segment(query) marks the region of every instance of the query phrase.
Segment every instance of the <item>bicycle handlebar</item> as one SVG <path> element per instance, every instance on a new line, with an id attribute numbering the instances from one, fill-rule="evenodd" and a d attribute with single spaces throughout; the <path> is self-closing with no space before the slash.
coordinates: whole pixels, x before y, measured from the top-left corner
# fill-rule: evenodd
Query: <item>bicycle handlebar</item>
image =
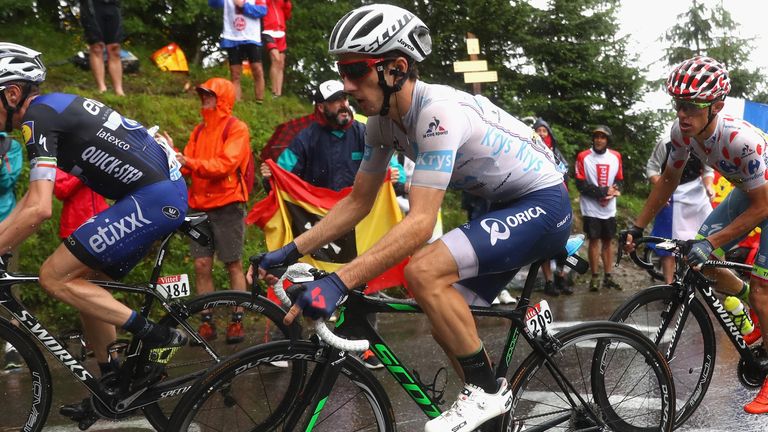
<path id="1" fill-rule="evenodd" d="M 636 247 L 629 255 L 632 261 L 640 267 L 648 271 L 655 269 L 653 264 L 645 261 L 637 254 L 638 246 L 645 244 L 654 244 L 659 249 L 670 252 L 679 256 L 683 256 L 687 253 L 690 246 L 688 241 L 654 236 L 645 236 L 638 239 L 632 239 Z M 741 271 L 751 271 L 752 265 L 735 262 L 718 260 L 707 260 L 702 264 L 702 268 L 706 267 L 715 268 L 726 268 Z M 623 248 L 620 244 L 617 261 L 622 257 Z"/>
<path id="2" fill-rule="evenodd" d="M 290 266 L 273 287 L 276 295 L 286 308 L 291 308 L 292 302 L 284 289 L 286 280 L 296 284 L 315 280 L 315 274 L 312 272 L 317 270 L 310 265 L 305 263 L 297 263 Z M 314 329 L 320 339 L 329 345 L 342 351 L 355 352 L 362 352 L 368 350 L 370 345 L 367 340 L 351 340 L 345 339 L 334 334 L 327 326 L 323 320 L 316 320 L 313 324 Z"/>

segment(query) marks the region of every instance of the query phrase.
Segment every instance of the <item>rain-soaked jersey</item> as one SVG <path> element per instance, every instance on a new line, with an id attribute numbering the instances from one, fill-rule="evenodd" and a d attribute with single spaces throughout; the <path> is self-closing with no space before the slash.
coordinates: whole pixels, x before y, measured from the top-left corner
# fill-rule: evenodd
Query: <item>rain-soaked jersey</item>
<path id="1" fill-rule="evenodd" d="M 716 170 L 737 188 L 747 192 L 765 184 L 768 177 L 766 157 L 766 139 L 764 134 L 758 129 L 744 120 L 727 115 L 718 114 L 715 132 L 701 144 L 695 138 L 683 137 L 680 130 L 678 119 L 674 122 L 671 133 L 672 147 L 667 162 L 667 169 L 682 170 L 692 151 L 705 164 Z"/>
<path id="2" fill-rule="evenodd" d="M 76 176 L 97 193 L 111 199 L 118 199 L 141 187 L 169 179 L 169 156 L 140 123 L 124 117 L 119 113 L 97 101 L 70 94 L 53 93 L 36 97 L 30 104 L 22 121 L 22 133 L 27 149 L 31 167 L 29 180 L 55 180 L 56 166 Z"/>
<path id="3" fill-rule="evenodd" d="M 496 106 L 483 96 L 473 96 L 446 86 L 430 84 L 416 81 L 411 106 L 403 119 L 404 131 L 388 117 L 371 116 L 367 122 L 365 155 L 360 169 L 369 172 L 381 172 L 386 170 L 393 151 L 401 151 L 416 163 L 410 184 L 445 190 L 449 187 L 465 191 L 495 202 L 506 202 L 535 191 L 562 183 L 563 175 L 559 171 L 553 154 L 531 128 Z"/>

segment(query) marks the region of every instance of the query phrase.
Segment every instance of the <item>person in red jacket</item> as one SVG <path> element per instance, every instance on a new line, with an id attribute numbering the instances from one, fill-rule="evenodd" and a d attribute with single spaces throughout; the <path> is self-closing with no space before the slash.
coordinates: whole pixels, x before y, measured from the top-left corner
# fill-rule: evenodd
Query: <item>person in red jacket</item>
<path id="1" fill-rule="evenodd" d="M 269 73 L 272 92 L 274 97 L 281 97 L 285 62 L 285 53 L 287 49 L 286 30 L 286 21 L 291 18 L 292 4 L 290 0 L 267 0 L 267 14 L 262 18 L 263 32 L 263 38 L 265 49 L 269 53 L 270 63 L 270 68 Z"/>
<path id="2" fill-rule="evenodd" d="M 232 115 L 235 99 L 235 85 L 225 78 L 212 78 L 196 88 L 201 101 L 202 122 L 195 127 L 182 153 L 177 153 L 176 158 L 182 166 L 181 173 L 191 181 L 188 194 L 190 211 L 205 212 L 208 216 L 208 223 L 201 227 L 212 240 L 211 244 L 205 247 L 190 241 L 190 252 L 194 259 L 197 295 L 213 292 L 213 258 L 215 253 L 225 265 L 229 276 L 231 290 L 246 291 L 246 285 L 242 262 L 245 228 L 245 205 L 248 195 L 244 174 L 248 164 L 251 150 L 248 126 Z M 244 338 L 241 311 L 235 311 L 226 333 L 226 343 L 240 343 Z M 209 340 L 217 337 L 211 314 L 204 310 L 199 334 Z M 165 133 L 165 138 L 172 147 L 174 141 Z"/>
<path id="3" fill-rule="evenodd" d="M 54 195 L 63 203 L 60 221 L 59 232 L 59 236 L 62 240 L 66 238 L 81 225 L 94 215 L 108 208 L 109 206 L 104 198 L 84 184 L 80 179 L 57 168 L 54 189 Z"/>

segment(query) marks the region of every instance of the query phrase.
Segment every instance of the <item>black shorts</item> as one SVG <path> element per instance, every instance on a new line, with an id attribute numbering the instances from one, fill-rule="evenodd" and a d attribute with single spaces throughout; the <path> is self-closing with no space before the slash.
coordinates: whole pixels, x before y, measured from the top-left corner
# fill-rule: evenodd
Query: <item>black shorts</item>
<path id="1" fill-rule="evenodd" d="M 245 59 L 250 63 L 262 63 L 262 47 L 255 44 L 244 44 L 229 48 L 226 49 L 230 65 L 240 65 Z"/>
<path id="2" fill-rule="evenodd" d="M 616 218 L 612 217 L 608 219 L 601 219 L 587 216 L 583 216 L 583 229 L 588 239 L 596 239 L 611 240 L 616 236 L 617 228 Z"/>
<path id="3" fill-rule="evenodd" d="M 81 23 L 84 29 L 86 41 L 90 46 L 100 42 L 108 45 L 122 42 L 124 35 L 123 36 L 122 20 L 120 11 L 119 2 L 115 1 L 89 0 L 81 0 Z"/>

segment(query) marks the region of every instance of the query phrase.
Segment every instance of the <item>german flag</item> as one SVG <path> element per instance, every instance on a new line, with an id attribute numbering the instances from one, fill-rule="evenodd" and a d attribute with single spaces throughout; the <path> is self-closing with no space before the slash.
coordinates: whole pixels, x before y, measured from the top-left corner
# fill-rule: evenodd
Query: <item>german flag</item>
<path id="1" fill-rule="evenodd" d="M 268 250 L 275 250 L 283 246 L 319 222 L 336 203 L 351 192 L 351 187 L 336 191 L 311 185 L 297 176 L 282 169 L 270 159 L 266 161 L 272 173 L 270 181 L 272 189 L 266 198 L 254 204 L 246 218 L 247 224 L 256 224 L 264 231 Z M 385 181 L 382 185 L 371 212 L 350 232 L 313 253 L 302 258 L 301 261 L 328 272 L 333 272 L 373 246 L 387 231 L 403 218 L 395 198 L 395 194 L 391 182 Z M 367 293 L 391 287 L 405 285 L 403 273 L 407 259 L 368 282 Z"/>

